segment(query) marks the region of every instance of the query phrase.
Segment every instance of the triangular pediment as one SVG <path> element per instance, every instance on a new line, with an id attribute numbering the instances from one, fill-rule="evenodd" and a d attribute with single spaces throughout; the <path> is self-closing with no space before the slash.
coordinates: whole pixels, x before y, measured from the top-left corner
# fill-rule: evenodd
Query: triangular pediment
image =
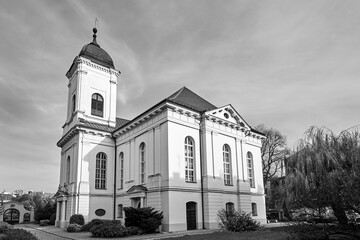
<path id="1" fill-rule="evenodd" d="M 251 129 L 251 128 L 246 122 L 232 106 L 231 104 L 206 112 L 206 115 L 212 118 L 226 122 L 230 124 L 234 124 L 242 128 Z"/>
<path id="2" fill-rule="evenodd" d="M 141 185 L 133 185 L 128 191 L 127 189 L 127 193 L 132 194 L 132 193 L 147 192 L 147 188 L 145 186 Z"/>

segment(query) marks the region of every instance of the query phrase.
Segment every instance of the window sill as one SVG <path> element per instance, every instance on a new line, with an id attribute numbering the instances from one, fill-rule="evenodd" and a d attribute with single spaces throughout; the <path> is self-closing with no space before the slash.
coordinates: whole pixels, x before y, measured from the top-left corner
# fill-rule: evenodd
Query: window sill
<path id="1" fill-rule="evenodd" d="M 95 190 L 108 190 L 105 188 L 95 188 Z"/>
<path id="2" fill-rule="evenodd" d="M 198 183 L 195 181 L 184 181 L 187 183 Z"/>
<path id="3" fill-rule="evenodd" d="M 234 185 L 232 184 L 223 184 L 226 186 L 230 186 L 230 187 Z"/>

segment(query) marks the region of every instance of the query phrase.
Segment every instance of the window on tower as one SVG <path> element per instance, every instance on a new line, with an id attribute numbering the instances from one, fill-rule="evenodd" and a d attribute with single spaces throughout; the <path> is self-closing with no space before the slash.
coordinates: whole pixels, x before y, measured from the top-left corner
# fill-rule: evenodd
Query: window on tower
<path id="1" fill-rule="evenodd" d="M 74 94 L 72 98 L 72 113 L 74 113 L 76 109 L 76 95 Z"/>
<path id="2" fill-rule="evenodd" d="M 185 181 L 188 182 L 195 182 L 195 165 L 194 146 L 194 142 L 192 138 L 188 137 L 186 137 L 185 140 Z"/>
<path id="3" fill-rule="evenodd" d="M 103 102 L 103 98 L 100 94 L 96 93 L 92 95 L 91 110 L 91 115 L 97 116 L 99 117 L 103 117 L 103 108 L 104 104 Z"/>

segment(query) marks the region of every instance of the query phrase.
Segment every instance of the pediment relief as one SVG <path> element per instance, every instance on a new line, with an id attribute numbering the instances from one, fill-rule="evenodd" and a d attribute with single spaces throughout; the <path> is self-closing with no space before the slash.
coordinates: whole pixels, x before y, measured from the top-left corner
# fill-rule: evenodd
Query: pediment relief
<path id="1" fill-rule="evenodd" d="M 143 193 L 147 192 L 147 188 L 145 186 L 141 185 L 133 185 L 128 191 L 127 189 L 127 193 L 131 194 L 136 193 L 143 192 Z"/>
<path id="2" fill-rule="evenodd" d="M 212 120 L 221 121 L 225 124 L 234 124 L 242 128 L 250 129 L 250 127 L 245 121 L 230 104 L 226 106 L 216 109 L 212 110 L 207 112 L 207 114 Z M 213 116 L 213 120 L 212 118 Z"/>

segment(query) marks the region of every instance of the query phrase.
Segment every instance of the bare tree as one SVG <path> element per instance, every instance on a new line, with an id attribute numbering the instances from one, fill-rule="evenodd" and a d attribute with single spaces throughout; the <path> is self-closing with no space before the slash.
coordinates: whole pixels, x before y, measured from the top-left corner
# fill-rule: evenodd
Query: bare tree
<path id="1" fill-rule="evenodd" d="M 262 167 L 263 173 L 264 187 L 275 175 L 280 174 L 281 176 L 281 170 L 283 170 L 283 166 L 285 157 L 289 150 L 286 147 L 286 136 L 282 135 L 278 130 L 272 128 L 268 128 L 263 124 L 262 124 L 255 127 L 256 130 L 263 133 L 267 138 L 263 140 L 261 149 L 262 161 Z"/>

